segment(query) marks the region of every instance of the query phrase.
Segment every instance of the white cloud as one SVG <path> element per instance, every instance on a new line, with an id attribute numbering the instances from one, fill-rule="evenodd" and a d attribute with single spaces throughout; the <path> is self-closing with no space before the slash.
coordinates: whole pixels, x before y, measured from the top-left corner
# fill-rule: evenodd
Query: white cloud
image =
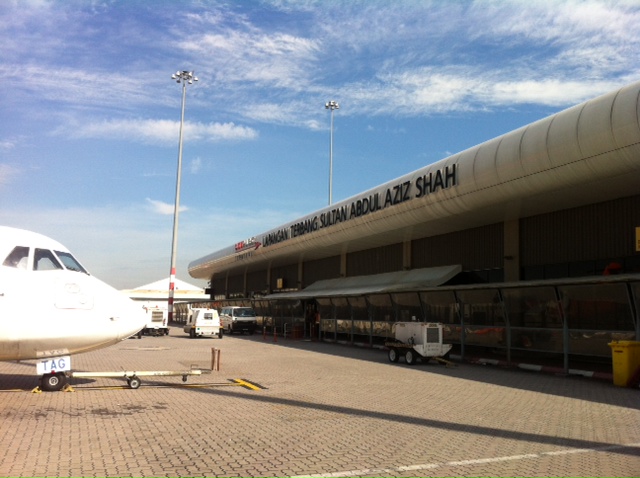
<path id="1" fill-rule="evenodd" d="M 2 150 L 7 151 L 12 149 L 15 148 L 16 143 L 12 140 L 1 140 L 0 143 L 0 150 Z"/>
<path id="2" fill-rule="evenodd" d="M 620 85 L 640 75 L 638 64 L 640 11 L 636 2 L 569 1 L 505 2 L 406 2 L 360 1 L 323 3 L 307 2 L 267 2 L 265 6 L 291 22 L 275 28 L 272 23 L 263 24 L 229 6 L 213 5 L 203 8 L 189 4 L 167 33 L 178 33 L 186 24 L 195 34 L 170 42 L 171 51 L 176 48 L 182 61 L 195 64 L 201 82 L 190 93 L 189 105 L 236 121 L 186 123 L 185 138 L 198 141 L 246 140 L 257 138 L 257 130 L 237 124 L 238 116 L 259 122 L 292 125 L 313 130 L 322 128 L 314 98 L 321 102 L 333 94 L 351 102 L 341 115 L 380 115 L 413 116 L 510 106 L 507 102 L 568 105 Z M 89 108 L 138 111 L 142 107 L 176 107 L 180 98 L 167 82 L 171 72 L 159 73 L 155 64 L 141 61 L 142 69 L 114 68 L 97 61 L 92 70 L 43 62 L 16 66 L 10 62 L 0 63 L 0 79 L 22 86 L 11 91 L 80 110 Z M 118 138 L 150 144 L 176 145 L 178 122 L 152 119 L 128 120 L 90 120 L 74 126 L 63 122 L 58 132 L 84 138 Z M 83 38 L 82 15 L 73 9 L 48 7 L 56 21 L 43 20 L 51 39 L 64 38 L 60 30 L 66 29 Z M 45 11 L 35 7 L 24 13 L 12 8 L 24 34 Z M 41 38 L 28 36 L 19 51 L 44 47 Z M 158 42 L 160 31 L 153 31 L 145 43 Z M 51 51 L 59 52 L 65 43 L 57 40 Z"/>
<path id="3" fill-rule="evenodd" d="M 20 170 L 12 165 L 0 163 L 0 185 L 10 183 L 13 177 L 14 177 L 20 173 Z"/>
<path id="4" fill-rule="evenodd" d="M 547 43 L 558 42 L 565 44 L 573 44 L 576 40 L 582 43 L 598 44 L 603 42 L 612 43 L 629 40 L 629 33 L 637 23 L 638 17 L 637 2 L 619 2 L 583 0 L 570 0 L 561 2 L 551 1 L 541 1 L 525 3 L 514 3 L 484 0 L 475 2 L 469 13 L 469 17 L 478 20 L 478 27 L 475 31 L 478 36 L 510 37 L 514 39 L 528 40 L 533 39 Z"/>
<path id="5" fill-rule="evenodd" d="M 322 130 L 326 130 L 328 126 L 324 123 L 318 122 L 320 121 L 313 119 L 311 119 L 306 121 L 302 124 L 308 129 L 314 131 Z"/>
<path id="6" fill-rule="evenodd" d="M 258 132 L 252 128 L 237 125 L 232 122 L 224 123 L 209 123 L 209 124 L 185 122 L 185 139 L 199 141 L 246 140 L 252 140 L 258 137 Z"/>
<path id="7" fill-rule="evenodd" d="M 190 162 L 189 169 L 191 173 L 192 174 L 196 174 L 201 170 L 202 166 L 202 159 L 199 157 L 194 159 Z"/>
<path id="8" fill-rule="evenodd" d="M 253 104 L 249 104 L 245 105 L 241 112 L 245 116 L 250 119 L 266 123 L 285 124 L 294 124 L 302 118 L 307 118 L 308 110 L 308 105 L 301 105 L 294 99 L 291 100 L 285 104 L 278 104 L 271 102 L 261 102 Z M 304 111 L 304 114 L 299 114 Z"/>
<path id="9" fill-rule="evenodd" d="M 212 27 L 219 30 L 194 43 L 181 43 L 186 50 L 211 53 L 212 63 L 205 68 L 216 69 L 214 82 L 233 87 L 229 99 L 244 117 L 258 122 L 293 125 L 312 130 L 327 128 L 318 119 L 317 105 L 331 96 L 350 105 L 340 113 L 345 116 L 420 116 L 506 108 L 521 104 L 535 104 L 553 107 L 569 106 L 633 81 L 640 75 L 637 52 L 640 48 L 640 34 L 634 26 L 640 22 L 640 11 L 634 2 L 573 1 L 561 2 L 545 1 L 515 4 L 498 1 L 483 1 L 474 3 L 366 2 L 330 3 L 314 9 L 314 3 L 276 2 L 276 6 L 286 13 L 304 17 L 306 21 L 289 35 L 276 32 L 269 35 L 247 19 L 237 20 L 232 31 L 216 16 Z M 284 52 L 288 53 L 285 63 L 278 63 Z M 256 87 L 255 92 L 245 86 L 245 82 Z"/>
<path id="10" fill-rule="evenodd" d="M 553 106 L 565 105 L 569 103 L 577 103 L 593 97 L 605 91 L 611 90 L 620 85 L 613 81 L 584 82 L 549 79 L 540 81 L 498 82 L 492 84 L 487 90 L 489 102 L 496 105 L 505 105 L 517 103 L 532 103 Z"/>
<path id="11" fill-rule="evenodd" d="M 485 71 L 475 67 L 461 67 L 439 68 L 427 67 L 381 76 L 376 81 L 362 82 L 346 85 L 342 90 L 342 97 L 349 97 L 351 107 L 340 109 L 343 115 L 354 114 L 380 116 L 392 115 L 403 116 L 420 116 L 434 114 L 506 108 L 522 104 L 535 104 L 555 107 L 575 104 L 612 90 L 625 84 L 624 79 L 579 80 L 568 78 L 536 78 L 524 71 L 504 70 Z"/>
<path id="12" fill-rule="evenodd" d="M 166 120 L 147 120 L 111 119 L 74 125 L 61 127 L 55 133 L 59 135 L 69 135 L 76 138 L 108 139 L 125 140 L 167 146 L 174 146 L 179 136 L 180 121 Z M 223 141 L 254 140 L 258 135 L 257 131 L 249 127 L 235 125 L 234 123 L 211 123 L 207 124 L 184 121 L 184 141 Z"/>
<path id="13" fill-rule="evenodd" d="M 152 212 L 163 215 L 173 215 L 175 210 L 174 204 L 165 203 L 165 202 L 148 198 L 146 198 L 147 204 Z M 187 211 L 188 207 L 180 204 L 179 211 L 182 212 Z"/>
<path id="14" fill-rule="evenodd" d="M 163 104 L 171 104 L 175 95 L 171 95 L 171 90 L 167 89 L 161 94 L 154 88 L 150 88 L 148 83 L 140 81 L 132 81 L 129 76 L 118 71 L 101 71 L 100 69 L 86 70 L 55 65 L 28 63 L 17 68 L 13 65 L 0 63 L 0 78 L 3 82 L 21 86 L 13 91 L 12 95 L 19 99 L 29 99 L 38 98 L 39 100 L 81 108 L 95 107 L 102 108 L 106 107 L 119 110 L 137 109 L 140 105 Z M 155 72 L 138 72 L 138 76 L 154 78 L 157 76 Z"/>
<path id="15" fill-rule="evenodd" d="M 205 61 L 206 67 L 213 76 L 217 85 L 227 85 L 247 82 L 263 86 L 269 86 L 296 90 L 303 84 L 308 84 L 311 80 L 312 66 L 319 50 L 318 41 L 280 32 L 266 33 L 254 28 L 236 27 L 241 29 L 221 28 L 219 32 L 205 34 L 183 41 L 179 45 L 184 51 L 197 56 Z M 211 62 L 206 62 L 206 58 L 211 58 Z"/>

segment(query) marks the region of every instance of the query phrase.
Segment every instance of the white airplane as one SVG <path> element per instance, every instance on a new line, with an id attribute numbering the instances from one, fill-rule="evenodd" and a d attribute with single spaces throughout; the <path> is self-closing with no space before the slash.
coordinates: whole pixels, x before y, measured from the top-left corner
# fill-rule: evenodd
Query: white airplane
<path id="1" fill-rule="evenodd" d="M 37 359 L 37 372 L 41 377 L 41 389 L 48 391 L 61 390 L 67 382 L 65 372 L 71 369 L 71 355 L 110 346 L 139 332 L 146 325 L 146 313 L 130 299 L 110 286 L 90 275 L 85 269 L 62 244 L 43 235 L 25 230 L 0 226 L 0 361 Z"/>

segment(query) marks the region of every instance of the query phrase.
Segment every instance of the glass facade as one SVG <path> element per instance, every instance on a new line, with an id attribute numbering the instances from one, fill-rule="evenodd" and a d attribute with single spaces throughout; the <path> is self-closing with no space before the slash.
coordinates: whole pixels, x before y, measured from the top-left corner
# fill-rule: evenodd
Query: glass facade
<path id="1" fill-rule="evenodd" d="M 640 280 L 621 278 L 606 280 L 558 281 L 554 283 L 492 284 L 485 286 L 449 286 L 413 292 L 381 293 L 348 297 L 331 297 L 295 299 L 269 299 L 217 301 L 217 305 L 252 305 L 268 332 L 282 334 L 285 328 L 304 323 L 304 313 L 307 307 L 314 307 L 320 318 L 319 332 L 321 340 L 372 346 L 380 346 L 393 337 L 393 323 L 401 321 L 438 322 L 444 324 L 444 342 L 453 344 L 463 356 L 466 346 L 493 352 L 500 351 L 509 361 L 512 353 L 522 357 L 528 355 L 542 357 L 567 365 L 569 356 L 591 357 L 611 359 L 611 350 L 608 344 L 613 340 L 640 340 L 640 325 L 637 317 L 640 306 Z"/>
<path id="2" fill-rule="evenodd" d="M 542 286 L 538 287 L 504 289 L 502 293 L 510 328 L 510 344 L 512 349 L 542 352 L 563 353 L 563 316 L 555 287 Z"/>
<path id="3" fill-rule="evenodd" d="M 396 312 L 396 317 L 398 321 L 403 322 L 420 320 L 424 317 L 424 313 L 420 299 L 419 293 L 415 292 L 408 292 L 404 293 L 391 294 L 391 298 L 393 302 L 393 306 Z"/>
<path id="4" fill-rule="evenodd" d="M 559 287 L 560 300 L 569 331 L 568 348 L 570 354 L 593 355 L 603 355 L 610 354 L 610 348 L 607 344 L 614 340 L 634 340 L 636 326 L 633 314 L 631 298 L 627 286 L 621 282 L 612 284 L 570 285 Z"/>

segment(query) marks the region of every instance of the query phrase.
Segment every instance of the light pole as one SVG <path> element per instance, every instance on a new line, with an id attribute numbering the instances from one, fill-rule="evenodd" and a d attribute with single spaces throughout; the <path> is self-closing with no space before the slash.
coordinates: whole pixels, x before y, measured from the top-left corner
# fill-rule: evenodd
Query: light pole
<path id="1" fill-rule="evenodd" d="M 173 311 L 175 284 L 178 231 L 180 193 L 182 161 L 184 116 L 186 95 L 186 85 L 198 80 L 193 71 L 178 71 L 170 77 L 178 83 L 182 83 L 181 122 L 180 120 L 178 163 L 177 170 L 176 189 L 174 209 L 171 260 L 170 280 L 168 306 L 168 323 L 173 322 Z"/>
<path id="2" fill-rule="evenodd" d="M 334 110 L 339 108 L 339 104 L 335 101 L 331 100 L 325 104 L 325 109 L 331 110 L 331 116 L 330 139 L 330 157 L 329 180 L 329 205 L 333 204 L 332 203 L 332 187 L 333 165 L 333 132 L 334 114 Z"/>

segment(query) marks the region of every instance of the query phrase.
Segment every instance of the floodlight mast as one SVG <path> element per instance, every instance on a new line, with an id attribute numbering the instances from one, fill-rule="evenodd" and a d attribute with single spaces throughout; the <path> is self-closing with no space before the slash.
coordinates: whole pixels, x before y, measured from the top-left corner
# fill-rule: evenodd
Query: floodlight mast
<path id="1" fill-rule="evenodd" d="M 335 101 L 331 100 L 325 104 L 325 109 L 329 109 L 331 112 L 330 140 L 330 150 L 329 185 L 329 205 L 333 204 L 332 195 L 332 188 L 333 166 L 333 134 L 334 114 L 334 110 L 339 108 L 339 104 Z"/>
<path id="2" fill-rule="evenodd" d="M 183 143 L 183 133 L 186 95 L 186 84 L 192 84 L 198 80 L 193 71 L 178 71 L 170 77 L 178 83 L 182 83 L 181 116 L 179 134 L 179 146 L 175 198 L 173 222 L 173 228 L 171 258 L 170 283 L 169 287 L 168 310 L 168 323 L 173 322 L 175 281 L 178 233 L 179 211 L 182 161 Z"/>

